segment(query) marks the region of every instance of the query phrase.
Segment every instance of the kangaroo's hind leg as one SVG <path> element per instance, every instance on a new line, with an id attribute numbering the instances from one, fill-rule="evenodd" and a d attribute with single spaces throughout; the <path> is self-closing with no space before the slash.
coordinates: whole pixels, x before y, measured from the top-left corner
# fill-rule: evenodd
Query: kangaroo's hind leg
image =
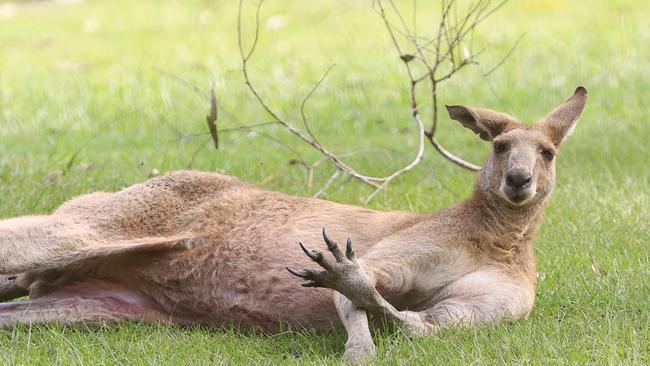
<path id="1" fill-rule="evenodd" d="M 179 215 L 188 209 L 187 200 L 176 191 L 182 191 L 187 183 L 182 184 L 174 190 L 169 188 L 173 181 L 174 175 L 144 184 L 136 185 L 116 193 L 100 192 L 79 197 L 65 203 L 51 215 L 25 216 L 0 221 L 0 274 L 6 274 L 62 268 L 74 263 L 89 259 L 123 254 L 127 252 L 152 250 L 183 249 L 191 248 L 199 242 L 197 233 L 193 233 L 188 223 L 178 219 Z"/>
<path id="2" fill-rule="evenodd" d="M 53 323 L 67 325 L 112 323 L 127 320 L 150 322 L 171 322 L 174 318 L 169 314 L 164 314 L 154 302 L 139 292 L 133 291 L 119 285 L 95 280 L 90 280 L 65 287 L 45 296 L 29 301 L 0 303 L 0 329 L 10 328 L 22 324 L 49 324 Z"/>

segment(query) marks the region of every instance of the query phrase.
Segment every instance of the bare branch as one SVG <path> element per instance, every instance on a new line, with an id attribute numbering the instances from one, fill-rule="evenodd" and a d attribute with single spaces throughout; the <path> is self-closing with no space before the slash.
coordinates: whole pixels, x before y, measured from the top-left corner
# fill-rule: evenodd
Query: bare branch
<path id="1" fill-rule="evenodd" d="M 240 0 L 238 19 L 238 42 L 243 74 L 246 85 L 265 112 L 291 133 L 317 150 L 335 166 L 338 172 L 346 174 L 377 189 L 385 187 L 398 176 L 414 168 L 421 161 L 424 151 L 424 143 L 425 131 L 421 120 L 416 118 L 418 127 L 420 146 L 413 160 L 407 165 L 385 177 L 375 177 L 362 174 L 347 165 L 336 155 L 321 144 L 310 128 L 305 112 L 307 103 L 322 83 L 333 67 L 329 68 L 321 78 L 312 88 L 302 101 L 300 109 L 303 123 L 306 133 L 285 120 L 269 106 L 255 87 L 250 78 L 248 67 L 248 62 L 255 50 L 259 36 L 259 15 L 262 2 L 257 5 L 256 14 L 255 37 L 252 45 L 248 52 L 244 52 L 241 16 L 242 12 L 243 0 Z M 316 193 L 322 194 L 325 190 L 338 175 L 332 177 L 322 189 Z M 374 193 L 365 201 L 367 202 L 374 197 Z"/>
<path id="2" fill-rule="evenodd" d="M 411 83 L 411 108 L 416 112 L 418 105 L 415 85 L 424 81 L 428 81 L 431 94 L 432 113 L 431 118 L 431 127 L 424 133 L 430 142 L 441 155 L 450 161 L 464 168 L 475 171 L 481 170 L 479 166 L 461 159 L 442 146 L 436 137 L 439 107 L 438 92 L 441 83 L 451 78 L 462 69 L 470 65 L 478 65 L 476 58 L 480 53 L 472 52 L 473 33 L 477 26 L 489 16 L 505 4 L 508 0 L 503 0 L 491 7 L 492 0 L 476 0 L 469 5 L 466 11 L 458 15 L 458 0 L 441 0 L 440 21 L 437 27 L 437 32 L 432 39 L 425 40 L 421 37 L 415 37 L 416 30 L 409 28 L 400 11 L 393 0 L 374 0 L 373 6 L 381 17 L 397 52 L 404 63 Z M 381 1 L 388 1 L 392 12 L 398 19 L 401 26 L 397 27 L 390 22 Z M 422 75 L 414 77 L 412 60 L 417 60 L 427 71 Z M 405 52 L 398 39 L 398 34 L 404 37 L 408 44 L 407 48 L 414 48 L 414 53 Z M 516 43 L 506 57 L 494 67 L 498 68 L 514 49 Z M 419 113 L 414 112 L 414 118 L 420 119 Z M 403 55 L 415 55 L 406 59 Z M 465 45 L 469 40 L 469 48 Z M 381 185 L 379 189 L 385 188 Z"/>

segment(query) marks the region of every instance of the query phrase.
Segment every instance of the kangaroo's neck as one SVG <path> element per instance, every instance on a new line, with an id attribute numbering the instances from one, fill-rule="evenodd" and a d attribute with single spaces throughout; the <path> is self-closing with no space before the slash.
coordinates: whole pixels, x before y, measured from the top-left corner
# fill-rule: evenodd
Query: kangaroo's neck
<path id="1" fill-rule="evenodd" d="M 508 268 L 514 269 L 525 276 L 532 285 L 536 283 L 536 268 L 534 256 L 534 242 L 548 200 L 548 196 L 540 201 L 520 206 L 509 205 L 500 198 L 483 190 L 478 184 L 471 199 L 452 209 L 458 214 L 457 219 L 465 219 L 466 226 L 458 228 L 464 232 L 459 235 L 465 236 L 470 244 L 488 260 L 507 264 Z"/>
<path id="2" fill-rule="evenodd" d="M 501 241 L 513 241 L 513 243 L 501 243 L 504 245 L 532 245 L 548 202 L 548 197 L 537 202 L 519 206 L 510 205 L 501 198 L 486 192 L 477 185 L 473 195 L 470 199 L 463 204 L 464 208 L 470 212 L 473 219 L 473 224 L 477 225 L 479 230 Z"/>

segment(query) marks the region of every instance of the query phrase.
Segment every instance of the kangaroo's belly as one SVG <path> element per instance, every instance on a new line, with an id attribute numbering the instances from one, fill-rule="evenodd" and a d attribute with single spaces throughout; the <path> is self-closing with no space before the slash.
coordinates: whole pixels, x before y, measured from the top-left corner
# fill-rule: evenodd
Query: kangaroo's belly
<path id="1" fill-rule="evenodd" d="M 288 326 L 321 329 L 330 328 L 340 323 L 332 300 L 332 289 L 302 288 L 300 280 L 288 273 L 286 267 L 318 269 L 318 265 L 310 261 L 299 248 L 298 241 L 327 254 L 322 238 L 320 226 L 285 225 L 273 229 L 244 227 L 231 230 L 226 238 L 218 235 L 203 237 L 197 247 L 188 250 L 161 253 L 142 257 L 131 265 L 134 274 L 126 276 L 137 278 L 136 282 L 142 286 L 140 290 L 153 299 L 172 315 L 200 323 L 218 326 L 235 326 L 245 329 L 261 329 L 267 331 L 278 331 Z M 355 247 L 360 256 L 375 243 L 363 237 Z M 340 242 L 345 240 L 349 233 L 333 228 L 329 230 L 333 237 Z"/>

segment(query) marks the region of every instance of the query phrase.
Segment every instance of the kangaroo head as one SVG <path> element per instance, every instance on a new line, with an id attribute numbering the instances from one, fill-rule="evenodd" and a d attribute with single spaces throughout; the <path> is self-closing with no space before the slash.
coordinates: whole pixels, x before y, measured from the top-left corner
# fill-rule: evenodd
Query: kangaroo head
<path id="1" fill-rule="evenodd" d="M 562 142 L 574 129 L 578 119 L 586 104 L 587 92 L 585 88 L 578 87 L 573 96 L 533 125 L 527 126 L 512 116 L 490 110 L 457 105 L 447 107 L 450 117 L 479 135 L 481 139 L 492 142 L 493 149 L 482 170 L 479 181 L 479 188 L 488 194 L 493 195 L 513 206 L 522 206 L 543 200 L 551 191 L 555 182 L 555 158 L 557 150 Z"/>

